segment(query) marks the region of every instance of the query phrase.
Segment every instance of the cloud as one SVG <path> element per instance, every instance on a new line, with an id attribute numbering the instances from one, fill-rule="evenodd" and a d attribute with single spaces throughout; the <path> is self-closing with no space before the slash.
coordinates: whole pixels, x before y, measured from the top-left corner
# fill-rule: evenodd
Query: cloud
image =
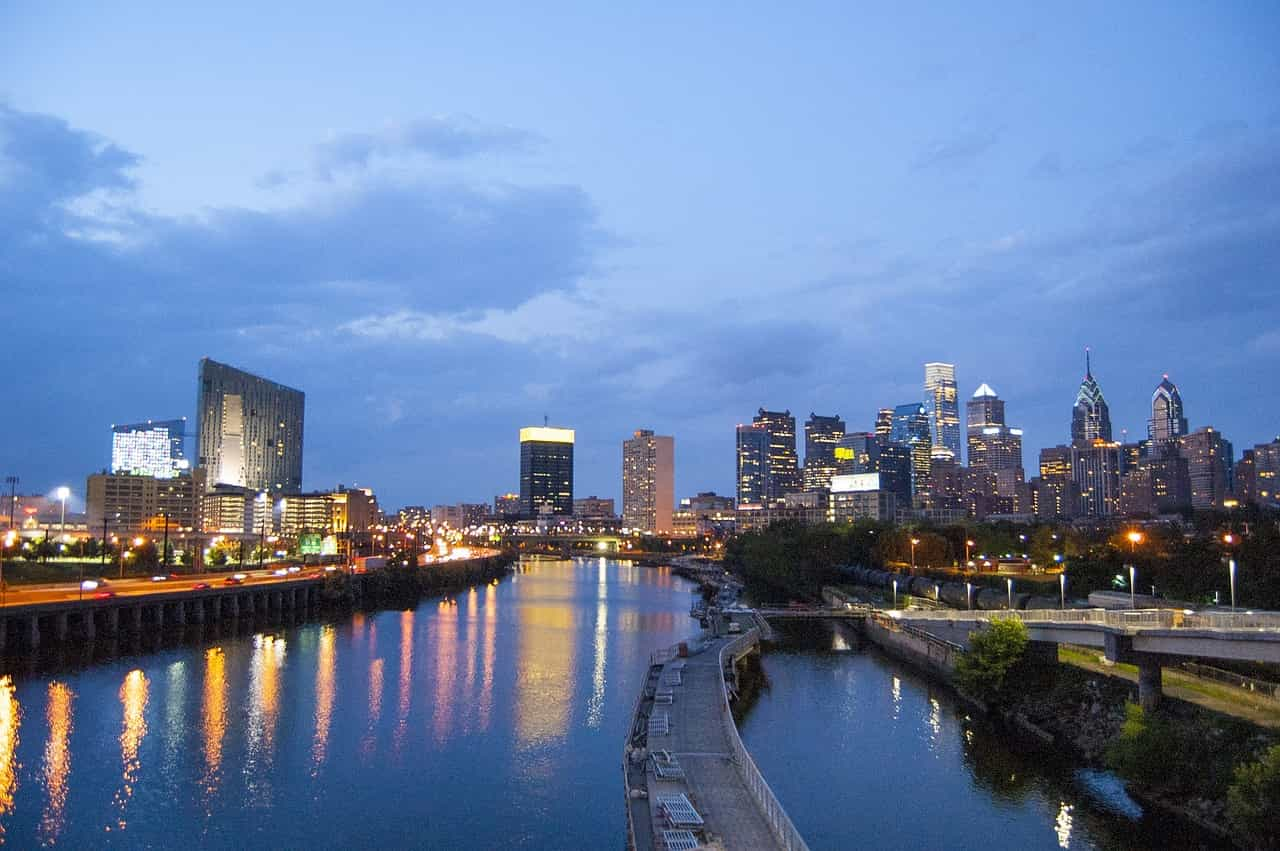
<path id="1" fill-rule="evenodd" d="M 927 145 L 912 161 L 912 168 L 916 170 L 935 168 L 957 167 L 972 162 L 996 145 L 999 140 L 1000 134 L 997 128 L 991 127 L 982 128 L 977 127 L 961 131 L 952 137 L 937 139 Z"/>
<path id="2" fill-rule="evenodd" d="M 374 159 L 418 155 L 446 161 L 493 153 L 524 153 L 536 149 L 542 142 L 541 137 L 528 131 L 508 126 L 486 124 L 466 115 L 445 115 L 421 118 L 405 123 L 391 124 L 375 132 L 356 132 L 337 134 L 319 146 L 316 152 L 316 171 L 319 176 L 330 180 L 336 171 L 368 168 Z"/>
<path id="3" fill-rule="evenodd" d="M 1064 175 L 1064 169 L 1059 154 L 1055 152 L 1047 152 L 1040 157 L 1030 170 L 1030 177 L 1041 179 L 1058 179 Z"/>

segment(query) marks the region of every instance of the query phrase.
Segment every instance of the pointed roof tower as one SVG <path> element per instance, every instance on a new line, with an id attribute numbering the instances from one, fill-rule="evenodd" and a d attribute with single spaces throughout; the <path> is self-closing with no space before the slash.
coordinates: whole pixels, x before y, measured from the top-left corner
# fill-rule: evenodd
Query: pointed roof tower
<path id="1" fill-rule="evenodd" d="M 1091 350 L 1086 347 L 1086 372 L 1078 390 L 1073 411 L 1071 435 L 1073 441 L 1112 440 L 1112 431 L 1108 406 L 1098 383 L 1091 373 Z"/>

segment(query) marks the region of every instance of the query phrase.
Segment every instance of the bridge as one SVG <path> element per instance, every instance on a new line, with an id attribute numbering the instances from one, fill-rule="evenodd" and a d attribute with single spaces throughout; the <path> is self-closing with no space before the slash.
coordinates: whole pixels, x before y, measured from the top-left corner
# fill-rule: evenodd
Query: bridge
<path id="1" fill-rule="evenodd" d="M 681 656 L 676 648 L 654 654 L 644 688 L 637 699 L 623 765 L 628 798 L 628 847 L 634 849 L 695 848 L 707 844 L 728 849 L 783 849 L 787 851 L 808 851 L 805 843 L 762 776 L 740 738 L 730 710 L 729 697 L 736 684 L 736 661 L 759 649 L 760 632 L 753 626 L 741 634 L 715 637 Z"/>
<path id="2" fill-rule="evenodd" d="M 1156 706 L 1161 698 L 1162 669 L 1165 664 L 1192 658 L 1280 663 L 1280 613 L 1256 613 L 1198 612 L 1169 609 L 1106 610 L 1102 609 L 1059 609 L 978 611 L 936 609 L 909 609 L 884 612 L 888 617 L 940 640 L 967 648 L 970 633 L 996 620 L 1016 619 L 1026 624 L 1030 640 L 1046 653 L 1060 643 L 1099 648 L 1108 660 L 1136 665 L 1139 672 L 1139 701 L 1146 709 Z M 764 619 L 811 618 L 864 620 L 872 610 L 870 606 L 841 601 L 839 595 L 827 594 L 828 607 L 769 607 L 755 610 L 755 614 Z"/>

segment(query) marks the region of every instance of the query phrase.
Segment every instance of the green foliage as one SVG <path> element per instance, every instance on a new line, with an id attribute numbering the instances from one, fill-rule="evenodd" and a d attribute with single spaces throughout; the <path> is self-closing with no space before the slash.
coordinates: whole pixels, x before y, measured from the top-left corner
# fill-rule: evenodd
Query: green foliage
<path id="1" fill-rule="evenodd" d="M 1106 754 L 1107 764 L 1125 778 L 1147 788 L 1159 788 L 1169 767 L 1168 762 L 1176 752 L 1173 733 L 1166 722 L 1157 715 L 1148 714 L 1137 703 L 1128 702 L 1125 708 L 1126 717 L 1119 735 L 1108 747 Z"/>
<path id="2" fill-rule="evenodd" d="M 1011 675 L 1023 660 L 1029 639 L 1027 627 L 1020 620 L 995 620 L 986 629 L 973 632 L 969 640 L 969 650 L 958 659 L 955 672 L 957 684 L 968 693 L 988 703 L 998 704 L 1008 701 L 1012 680 Z"/>
<path id="3" fill-rule="evenodd" d="M 1263 847 L 1280 847 L 1280 744 L 1268 749 L 1259 761 L 1240 764 L 1234 771 L 1234 780 L 1228 790 L 1227 803 L 1229 816 L 1232 822 L 1251 842 Z"/>
<path id="4" fill-rule="evenodd" d="M 760 532 L 743 534 L 729 541 L 725 549 L 725 565 L 738 569 L 749 582 L 763 587 L 763 593 L 778 596 L 816 596 L 823 585 L 836 581 L 839 576 L 836 567 L 841 565 L 878 563 L 877 550 L 880 536 L 889 529 L 885 525 L 872 523 L 803 525 L 793 522 L 779 522 Z"/>

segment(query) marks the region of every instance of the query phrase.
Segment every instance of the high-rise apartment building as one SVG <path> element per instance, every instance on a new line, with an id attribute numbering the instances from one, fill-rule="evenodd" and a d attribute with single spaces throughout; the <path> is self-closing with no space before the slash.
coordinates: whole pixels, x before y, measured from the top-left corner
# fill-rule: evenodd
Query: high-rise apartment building
<path id="1" fill-rule="evenodd" d="M 672 516 L 674 509 L 674 437 L 655 435 L 652 430 L 636 430 L 632 439 L 623 441 L 622 455 L 623 503 L 623 523 L 624 527 L 658 533 L 672 532 Z"/>
<path id="2" fill-rule="evenodd" d="M 839 441 L 845 434 L 845 423 L 838 415 L 830 416 L 821 416 L 811 412 L 810 416 L 805 423 L 805 454 L 802 476 L 804 492 L 826 492 L 836 469 L 835 449 Z"/>
<path id="3" fill-rule="evenodd" d="M 276 495 L 301 492 L 302 479 L 303 435 L 305 396 L 303 392 L 206 358 L 199 362 L 197 413 L 198 464 L 207 471 L 208 486 L 225 485 Z"/>
<path id="4" fill-rule="evenodd" d="M 1181 455 L 1186 463 L 1189 482 L 1191 507 L 1196 510 L 1220 509 L 1233 490 L 1234 459 L 1232 445 L 1216 430 L 1211 427 L 1205 427 L 1180 437 Z"/>
<path id="5" fill-rule="evenodd" d="M 112 426 L 111 472 L 154 477 L 163 479 L 172 478 L 189 469 L 189 462 L 185 455 L 186 418 L 174 419 Z"/>
<path id="6" fill-rule="evenodd" d="M 1072 480 L 1078 492 L 1079 517 L 1108 517 L 1119 513 L 1121 492 L 1120 483 L 1121 463 L 1120 444 L 1099 440 L 1089 442 L 1077 441 L 1071 446 Z"/>
<path id="7" fill-rule="evenodd" d="M 958 464 L 962 463 L 961 447 L 962 441 L 958 402 L 958 392 L 953 364 L 937 362 L 925 363 L 925 403 L 930 424 L 931 454 L 938 458 L 950 457 Z"/>
<path id="8" fill-rule="evenodd" d="M 1101 440 L 1108 443 L 1112 442 L 1112 428 L 1108 406 L 1099 385 L 1092 375 L 1090 356 L 1086 349 L 1086 373 L 1079 388 L 1073 409 L 1072 417 L 1071 436 L 1073 441 L 1088 441 Z"/>
<path id="9" fill-rule="evenodd" d="M 106 536 L 162 533 L 167 524 L 170 534 L 200 530 L 204 485 L 203 470 L 167 478 L 128 474 L 101 473 L 88 476 L 86 487 L 86 520 L 89 533 L 96 536 L 102 533 L 105 525 Z"/>
<path id="10" fill-rule="evenodd" d="M 520 489 L 521 511 L 524 516 L 534 518 L 541 514 L 572 516 L 573 511 L 574 451 L 575 432 L 571 429 L 542 426 L 522 428 L 520 432 Z"/>
<path id="11" fill-rule="evenodd" d="M 767 460 L 768 473 L 765 498 L 770 501 L 781 500 L 785 494 L 801 491 L 801 484 L 796 446 L 796 428 L 795 419 L 788 410 L 780 412 L 760 408 L 753 420 L 753 425 L 764 428 L 769 436 Z"/>
<path id="12" fill-rule="evenodd" d="M 1148 427 L 1148 436 L 1152 442 L 1175 440 L 1188 433 L 1187 421 L 1183 413 L 1183 404 L 1178 390 L 1166 374 L 1153 393 L 1151 404 L 1151 416 Z"/>
<path id="13" fill-rule="evenodd" d="M 1073 478 L 1073 457 L 1072 448 L 1068 446 L 1042 448 L 1039 455 L 1039 481 L 1036 491 L 1036 511 L 1039 517 L 1072 519 L 1077 516 L 1079 507 L 1078 491 Z"/>
<path id="14" fill-rule="evenodd" d="M 616 520 L 615 503 L 614 498 L 604 498 L 593 495 L 574 499 L 573 515 L 575 519 L 584 521 L 599 522 Z"/>
<path id="15" fill-rule="evenodd" d="M 1236 492 L 1241 503 L 1258 505 L 1270 508 L 1280 508 L 1280 437 L 1271 442 L 1257 445 L 1243 453 L 1240 463 L 1236 466 Z"/>
<path id="16" fill-rule="evenodd" d="M 515 493 L 508 493 L 506 494 L 495 495 L 493 503 L 493 511 L 495 516 L 503 518 L 518 518 L 522 511 L 520 495 Z"/>
<path id="17" fill-rule="evenodd" d="M 768 454 L 769 450 L 769 433 L 766 428 L 752 424 L 738 424 L 736 432 L 736 484 L 738 505 L 763 505 L 768 496 L 769 484 Z"/>

